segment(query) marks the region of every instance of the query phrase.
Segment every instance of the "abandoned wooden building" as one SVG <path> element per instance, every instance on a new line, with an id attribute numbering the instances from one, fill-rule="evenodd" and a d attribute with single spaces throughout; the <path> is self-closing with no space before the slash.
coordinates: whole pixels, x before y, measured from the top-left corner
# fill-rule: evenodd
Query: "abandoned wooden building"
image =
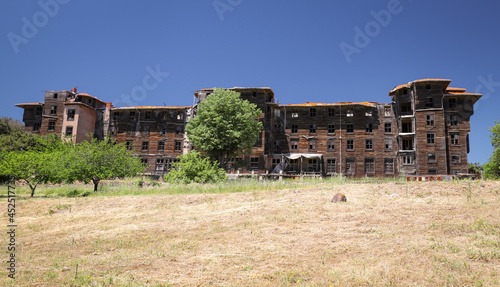
<path id="1" fill-rule="evenodd" d="M 247 168 L 238 168 L 238 172 L 330 175 L 341 174 L 349 176 L 373 176 L 378 177 L 408 175 L 449 175 L 467 173 L 467 155 L 469 151 L 470 118 L 473 113 L 473 106 L 482 94 L 467 93 L 465 89 L 448 87 L 452 80 L 442 79 L 420 79 L 398 86 L 390 90 L 391 103 L 361 102 L 282 104 L 276 102 L 272 88 L 230 88 L 240 93 L 242 98 L 256 104 L 263 113 L 259 120 L 263 122 L 264 127 L 250 155 L 239 158 L 227 159 L 228 172 L 236 172 L 231 165 L 241 160 L 248 162 Z M 24 109 L 23 119 L 26 131 L 43 134 L 53 133 L 74 137 L 77 142 L 82 142 L 90 132 L 97 138 L 109 137 L 126 146 L 140 156 L 149 174 L 161 175 L 167 173 L 179 155 L 185 154 L 192 148 L 185 132 L 185 127 L 190 118 L 195 117 L 197 105 L 212 93 L 214 89 L 203 89 L 196 92 L 197 103 L 193 106 L 176 107 L 160 106 L 117 107 L 84 93 L 79 93 L 74 89 L 70 91 L 46 91 L 44 102 L 20 104 L 15 105 Z"/>

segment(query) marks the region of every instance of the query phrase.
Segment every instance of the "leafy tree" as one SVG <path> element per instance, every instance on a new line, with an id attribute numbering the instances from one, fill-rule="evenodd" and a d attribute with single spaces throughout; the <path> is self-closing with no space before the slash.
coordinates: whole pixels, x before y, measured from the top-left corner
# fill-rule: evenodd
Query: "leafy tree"
<path id="1" fill-rule="evenodd" d="M 54 182 L 61 182 L 63 178 L 60 175 L 60 160 L 63 156 L 63 152 L 59 150 L 41 152 L 31 150 L 33 151 L 14 151 L 3 153 L 1 162 L 0 163 L 0 174 L 7 178 L 11 178 L 15 180 L 24 180 L 29 186 L 31 190 L 31 197 L 33 197 L 37 186 L 41 183 Z"/>
<path id="2" fill-rule="evenodd" d="M 23 124 L 16 120 L 9 118 L 2 117 L 0 120 L 0 152 L 4 152 L 26 150 L 32 149 L 38 145 L 39 136 L 35 134 L 27 133 L 25 132 Z"/>
<path id="3" fill-rule="evenodd" d="M 495 125 L 489 129 L 492 133 L 490 136 L 492 145 L 494 149 L 492 155 L 489 160 L 484 166 L 484 176 L 487 178 L 496 179 L 500 179 L 500 122 L 495 121 Z"/>
<path id="4" fill-rule="evenodd" d="M 262 112 L 256 105 L 240 98 L 240 94 L 234 91 L 222 89 L 214 89 L 213 93 L 198 105 L 196 117 L 187 123 L 186 130 L 189 139 L 196 148 L 205 153 L 213 159 L 222 164 L 225 157 L 229 158 L 238 154 L 247 154 L 251 151 L 263 127 L 262 123 L 257 120 Z"/>
<path id="5" fill-rule="evenodd" d="M 224 170 L 220 168 L 217 162 L 213 162 L 208 158 L 202 156 L 198 151 L 192 151 L 187 154 L 179 157 L 180 161 L 173 164 L 173 168 L 165 177 L 165 181 L 172 183 L 178 183 L 176 182 L 187 183 L 195 182 L 199 183 L 218 182 L 226 179 L 226 174 Z"/>
<path id="6" fill-rule="evenodd" d="M 131 151 L 127 150 L 124 144 L 117 144 L 113 141 L 108 139 L 100 141 L 94 138 L 90 141 L 84 141 L 76 145 L 70 152 L 65 164 L 63 177 L 69 182 L 80 181 L 87 183 L 93 182 L 95 193 L 101 180 L 109 178 L 134 176 L 138 173 L 143 172 L 144 168 L 141 162 L 137 156 L 133 155 Z"/>

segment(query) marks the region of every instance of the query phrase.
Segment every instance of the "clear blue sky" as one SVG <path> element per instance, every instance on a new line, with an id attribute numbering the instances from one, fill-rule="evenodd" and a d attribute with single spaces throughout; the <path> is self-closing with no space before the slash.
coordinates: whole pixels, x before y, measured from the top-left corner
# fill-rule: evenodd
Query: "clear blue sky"
<path id="1" fill-rule="evenodd" d="M 469 162 L 486 162 L 492 151 L 488 128 L 500 119 L 500 72 L 499 68 L 500 35 L 500 1 L 413 1 L 409 0 L 357 1 L 248 0 L 148 1 L 41 0 L 37 1 L 0 1 L 1 96 L 0 115 L 22 120 L 22 109 L 14 107 L 14 103 L 43 101 L 44 90 L 68 90 L 78 85 L 78 92 L 85 92 L 120 106 L 127 106 L 124 95 L 136 94 L 128 102 L 138 105 L 192 105 L 194 91 L 202 88 L 244 86 L 270 86 L 281 103 L 364 101 L 389 102 L 388 91 L 397 85 L 422 78 L 447 78 L 452 80 L 451 86 L 465 88 L 470 92 L 479 92 L 485 95 L 477 104 L 471 123 Z M 347 57 L 340 47 L 342 42 L 357 50 Z M 356 41 L 357 27 L 369 36 Z"/>

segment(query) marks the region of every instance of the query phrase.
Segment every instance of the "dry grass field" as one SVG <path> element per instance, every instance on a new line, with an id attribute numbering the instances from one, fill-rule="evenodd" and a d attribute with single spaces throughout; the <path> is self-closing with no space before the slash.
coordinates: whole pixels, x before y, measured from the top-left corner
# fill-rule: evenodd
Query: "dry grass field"
<path id="1" fill-rule="evenodd" d="M 500 286 L 500 182 L 480 181 L 454 181 L 450 182 L 374 183 L 337 183 L 325 182 L 310 186 L 291 185 L 291 188 L 220 194 L 163 194 L 83 197 L 77 198 L 58 197 L 18 198 L 16 209 L 18 251 L 16 280 L 7 278 L 7 235 L 2 231 L 0 246 L 3 250 L 0 286 L 15 286 Z M 347 203 L 332 203 L 331 199 L 336 192 L 345 193 Z M 6 198 L 0 217 L 7 225 Z"/>

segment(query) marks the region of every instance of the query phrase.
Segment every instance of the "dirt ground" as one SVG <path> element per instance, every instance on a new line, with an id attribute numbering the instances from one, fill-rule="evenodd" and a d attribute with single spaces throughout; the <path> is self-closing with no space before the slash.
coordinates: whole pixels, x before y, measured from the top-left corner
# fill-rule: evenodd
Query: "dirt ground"
<path id="1" fill-rule="evenodd" d="M 349 184 L 322 183 L 314 187 L 221 194 L 158 195 L 69 198 L 18 198 L 16 209 L 16 280 L 7 277 L 8 239 L 6 226 L 0 237 L 4 266 L 0 270 L 0 286 L 267 286 L 500 286 L 500 182 L 482 181 L 454 181 L 450 182 L 432 182 Z M 346 194 L 347 203 L 333 203 L 330 199 L 338 192 Z M 7 225 L 7 201 L 4 207 L 1 217 Z"/>

